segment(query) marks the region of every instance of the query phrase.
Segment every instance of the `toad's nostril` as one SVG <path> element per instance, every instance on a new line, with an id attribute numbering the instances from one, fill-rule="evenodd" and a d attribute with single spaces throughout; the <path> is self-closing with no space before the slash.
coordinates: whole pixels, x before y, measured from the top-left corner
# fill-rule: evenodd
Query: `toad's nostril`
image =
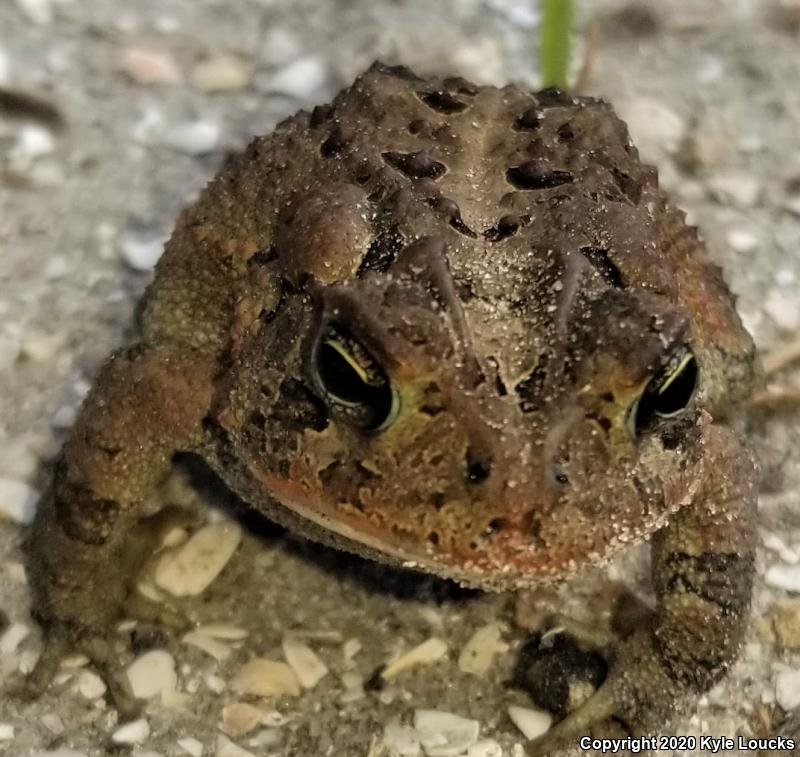
<path id="1" fill-rule="evenodd" d="M 480 458 L 473 456 L 469 451 L 467 454 L 467 476 L 470 483 L 480 483 L 486 480 L 489 476 L 491 472 L 491 461 L 486 458 Z"/>

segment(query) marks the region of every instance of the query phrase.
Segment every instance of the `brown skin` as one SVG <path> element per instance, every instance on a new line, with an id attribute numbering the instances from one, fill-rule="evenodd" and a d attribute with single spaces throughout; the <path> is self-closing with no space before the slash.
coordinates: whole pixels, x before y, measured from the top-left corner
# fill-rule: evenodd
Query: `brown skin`
<path id="1" fill-rule="evenodd" d="M 289 119 L 229 163 L 178 223 L 140 308 L 136 344 L 109 359 L 83 409 L 34 524 L 28 554 L 36 613 L 52 638 L 98 639 L 120 614 L 147 547 L 131 533 L 154 514 L 144 510 L 176 451 L 197 451 L 254 507 L 306 535 L 386 561 L 406 563 L 475 586 L 506 591 L 567 576 L 653 534 L 653 581 L 659 604 L 654 619 L 615 648 L 608 682 L 550 735 L 543 749 L 614 713 L 635 729 L 659 729 L 678 700 L 709 688 L 735 659 L 748 615 L 754 544 L 755 469 L 750 454 L 726 422 L 757 380 L 757 360 L 721 276 L 696 235 L 658 189 L 654 170 L 641 165 L 623 124 L 604 102 L 557 93 L 476 87 L 459 79 L 435 81 L 376 65 L 328 105 Z M 633 407 L 683 354 L 693 354 L 697 370 L 670 418 Z"/>

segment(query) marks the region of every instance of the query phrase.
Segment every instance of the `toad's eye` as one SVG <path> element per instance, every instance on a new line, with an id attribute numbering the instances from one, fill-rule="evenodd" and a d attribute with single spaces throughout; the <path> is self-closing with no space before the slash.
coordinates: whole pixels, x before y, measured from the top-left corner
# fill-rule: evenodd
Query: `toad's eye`
<path id="1" fill-rule="evenodd" d="M 365 347 L 346 330 L 331 323 L 317 347 L 314 358 L 315 380 L 319 389 L 334 412 L 359 428 L 370 430 L 384 430 L 395 420 L 399 410 L 399 398 L 394 390 L 388 377 L 378 362 Z"/>
<path id="2" fill-rule="evenodd" d="M 640 397 L 631 409 L 631 414 L 634 420 L 635 432 L 638 434 L 649 428 L 660 419 L 668 419 L 676 416 L 688 406 L 694 394 L 698 377 L 698 367 L 694 356 L 687 346 L 675 353 L 669 361 L 651 380 Z"/>

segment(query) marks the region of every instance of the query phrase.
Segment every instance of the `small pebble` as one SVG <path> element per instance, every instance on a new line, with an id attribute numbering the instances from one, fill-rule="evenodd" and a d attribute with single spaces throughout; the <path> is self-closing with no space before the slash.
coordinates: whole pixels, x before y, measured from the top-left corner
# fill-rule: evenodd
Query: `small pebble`
<path id="1" fill-rule="evenodd" d="M 234 737 L 240 736 L 250 732 L 263 722 L 264 712 L 260 709 L 247 703 L 238 702 L 227 705 L 222 709 L 222 727 L 225 732 Z"/>
<path id="2" fill-rule="evenodd" d="M 192 757 L 202 757 L 204 749 L 202 743 L 195 738 L 190 737 L 177 740 L 177 745 L 184 751 Z"/>
<path id="3" fill-rule="evenodd" d="M 421 754 L 421 744 L 419 736 L 415 728 L 408 725 L 403 725 L 398 720 L 393 720 L 386 724 L 383 734 L 383 743 L 389 751 L 389 757 L 419 757 Z"/>
<path id="4" fill-rule="evenodd" d="M 762 529 L 761 532 L 763 546 L 776 553 L 783 562 L 794 565 L 800 563 L 800 556 L 795 549 L 788 546 L 781 537 L 772 532 Z"/>
<path id="5" fill-rule="evenodd" d="M 362 650 L 362 642 L 357 638 L 351 638 L 346 641 L 343 646 L 342 651 L 345 661 L 350 661 Z"/>
<path id="6" fill-rule="evenodd" d="M 784 208 L 794 215 L 800 217 L 800 196 L 796 196 L 786 200 L 783 204 Z"/>
<path id="7" fill-rule="evenodd" d="M 179 69 L 171 56 L 166 53 L 148 49 L 135 47 L 127 49 L 123 56 L 123 68 L 126 74 L 138 84 L 148 85 L 152 84 L 177 83 L 182 79 Z"/>
<path id="8" fill-rule="evenodd" d="M 64 723 L 59 715 L 55 713 L 47 713 L 42 716 L 40 721 L 45 728 L 53 734 L 58 736 L 64 733 L 65 729 Z"/>
<path id="9" fill-rule="evenodd" d="M 128 666 L 126 673 L 133 696 L 139 699 L 149 699 L 165 692 L 175 691 L 177 686 L 177 673 L 175 667 L 175 660 L 171 654 L 163 650 L 151 650 L 141 655 Z"/>
<path id="10" fill-rule="evenodd" d="M 327 79 L 327 69 L 322 59 L 314 56 L 306 56 L 298 59 L 277 71 L 267 79 L 267 87 L 268 91 L 285 94 L 299 100 L 309 100 L 323 88 Z"/>
<path id="11" fill-rule="evenodd" d="M 455 757 L 462 754 L 478 741 L 480 726 L 478 721 L 461 717 L 452 713 L 435 710 L 416 710 L 414 714 L 414 726 L 427 757 Z"/>
<path id="12" fill-rule="evenodd" d="M 310 689 L 314 688 L 328 673 L 328 668 L 312 649 L 293 634 L 285 634 L 282 643 L 282 647 L 285 659 L 294 671 L 303 688 Z"/>
<path id="13" fill-rule="evenodd" d="M 230 688 L 237 693 L 266 697 L 287 695 L 292 696 L 299 696 L 301 689 L 296 675 L 290 666 L 286 663 L 262 658 L 255 658 L 246 663 L 242 667 L 230 682 Z"/>
<path id="14" fill-rule="evenodd" d="M 124 262 L 136 271 L 149 271 L 153 268 L 163 252 L 165 240 L 163 236 L 153 233 L 143 233 L 128 231 L 121 233 L 118 242 L 119 252 Z"/>
<path id="15" fill-rule="evenodd" d="M 50 24 L 53 20 L 53 10 L 51 0 L 16 0 L 16 4 L 25 15 L 32 21 L 37 24 L 42 25 Z"/>
<path id="16" fill-rule="evenodd" d="M 509 647 L 502 639 L 501 629 L 498 623 L 491 623 L 478 629 L 466 643 L 458 659 L 458 666 L 461 671 L 477 675 L 484 675 L 489 669 L 496 654 L 505 653 Z"/>
<path id="17" fill-rule="evenodd" d="M 552 719 L 550 713 L 514 705 L 508 706 L 508 713 L 511 720 L 524 735 L 529 740 L 535 739 L 545 733 L 551 727 Z"/>
<path id="18" fill-rule="evenodd" d="M 405 670 L 418 665 L 430 664 L 442 658 L 447 652 L 447 645 L 445 641 L 436 637 L 432 637 L 405 653 L 386 666 L 380 676 L 385 680 L 389 680 Z"/>
<path id="19" fill-rule="evenodd" d="M 9 84 L 10 78 L 10 67 L 8 55 L 1 47 L 0 49 L 0 86 L 5 86 Z"/>
<path id="20" fill-rule="evenodd" d="M 256 757 L 253 753 L 239 746 L 223 735 L 218 733 L 215 748 L 215 757 Z"/>
<path id="21" fill-rule="evenodd" d="M 723 203 L 732 203 L 741 208 L 753 208 L 758 202 L 762 193 L 762 186 L 756 178 L 746 173 L 736 172 L 728 172 L 715 175 L 708 182 L 710 190 L 717 200 Z"/>
<path id="22" fill-rule="evenodd" d="M 667 106 L 663 101 L 653 98 L 639 98 L 629 103 L 620 103 L 619 111 L 627 124 L 633 139 L 647 160 L 652 160 L 664 151 L 671 153 L 677 152 L 686 133 L 686 125 L 681 116 Z"/>
<path id="23" fill-rule="evenodd" d="M 36 506 L 40 493 L 24 482 L 8 478 L 0 477 L 0 519 L 6 518 L 18 524 L 27 525 L 31 523 L 35 514 Z"/>
<path id="24" fill-rule="evenodd" d="M 73 426 L 77 416 L 77 407 L 69 405 L 61 405 L 51 417 L 50 421 L 52 428 L 59 430 L 64 430 L 72 427 Z"/>
<path id="25" fill-rule="evenodd" d="M 779 328 L 793 332 L 797 331 L 800 327 L 800 305 L 795 289 L 788 290 L 773 288 L 767 293 L 764 308 L 766 312 Z"/>
<path id="26" fill-rule="evenodd" d="M 260 52 L 263 62 L 268 65 L 275 66 L 285 65 L 286 61 L 292 61 L 303 53 L 303 44 L 294 34 L 284 27 L 276 25 L 270 25 L 264 31 L 264 36 Z"/>
<path id="27" fill-rule="evenodd" d="M 255 747 L 271 747 L 278 746 L 283 739 L 283 735 L 281 731 L 273 728 L 265 728 L 260 730 L 248 739 L 248 745 Z"/>
<path id="28" fill-rule="evenodd" d="M 733 229 L 727 233 L 727 241 L 730 247 L 735 251 L 744 254 L 754 252 L 759 246 L 759 239 L 754 233 L 746 229 Z"/>
<path id="29" fill-rule="evenodd" d="M 232 650 L 229 646 L 205 633 L 197 630 L 186 633 L 181 640 L 188 645 L 194 646 L 219 661 L 223 661 L 231 654 Z"/>
<path id="30" fill-rule="evenodd" d="M 13 725 L 4 723 L 0 723 L 0 741 L 9 741 L 14 739 L 15 730 Z"/>
<path id="31" fill-rule="evenodd" d="M 26 335 L 20 349 L 21 354 L 34 361 L 42 363 L 50 362 L 58 353 L 63 343 L 64 339 L 62 335 L 58 334 L 49 335 L 34 331 Z"/>
<path id="32" fill-rule="evenodd" d="M 796 707 L 800 706 L 800 671 L 796 670 L 781 671 L 777 676 L 775 685 L 776 699 L 783 710 L 787 712 L 793 711 Z"/>
<path id="33" fill-rule="evenodd" d="M 0 637 L 0 654 L 5 655 L 15 654 L 19 646 L 30 633 L 30 629 L 27 625 L 20 623 L 12 623 Z"/>
<path id="34" fill-rule="evenodd" d="M 800 600 L 786 600 L 775 604 L 770 613 L 772 620 L 772 627 L 783 649 L 800 649 Z"/>
<path id="35" fill-rule="evenodd" d="M 206 92 L 236 91 L 245 87 L 250 79 L 250 68 L 245 62 L 236 56 L 230 55 L 222 55 L 202 62 L 196 65 L 192 72 L 192 83 L 200 90 Z"/>
<path id="36" fill-rule="evenodd" d="M 107 688 L 105 683 L 100 676 L 90 671 L 86 670 L 81 672 L 78 677 L 77 686 L 78 690 L 84 698 L 91 700 L 98 699 L 106 693 Z"/>
<path id="37" fill-rule="evenodd" d="M 167 130 L 161 140 L 164 145 L 191 155 L 199 155 L 206 154 L 218 149 L 221 136 L 221 128 L 218 123 L 205 120 L 196 120 L 176 124 Z"/>
<path id="38" fill-rule="evenodd" d="M 121 744 L 139 744 L 145 741 L 150 735 L 150 727 L 148 721 L 141 717 L 140 719 L 124 724 L 113 732 L 111 738 L 114 743 Z"/>
<path id="39" fill-rule="evenodd" d="M 246 639 L 250 633 L 247 630 L 231 624 L 223 623 L 209 623 L 199 626 L 196 630 L 199 632 L 216 639 L 232 641 L 240 641 Z"/>
<path id="40" fill-rule="evenodd" d="M 224 521 L 206 526 L 195 533 L 185 544 L 164 554 L 156 567 L 155 576 L 156 585 L 174 596 L 196 596 L 203 592 L 222 571 L 236 550 L 241 540 L 241 528 L 233 522 Z"/>
<path id="41" fill-rule="evenodd" d="M 503 757 L 503 751 L 501 745 L 493 739 L 482 739 L 467 750 L 467 757 Z"/>

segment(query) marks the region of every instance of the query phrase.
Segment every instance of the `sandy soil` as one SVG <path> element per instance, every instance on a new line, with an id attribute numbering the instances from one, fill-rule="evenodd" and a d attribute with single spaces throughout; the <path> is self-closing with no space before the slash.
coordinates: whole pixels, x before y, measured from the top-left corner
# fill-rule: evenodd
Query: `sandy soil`
<path id="1" fill-rule="evenodd" d="M 104 355 L 122 339 L 159 247 L 178 210 L 193 199 L 225 156 L 293 111 L 326 100 L 376 57 L 499 84 L 512 80 L 535 86 L 536 3 L 532 0 L 371 1 L 251 0 L 234 4 L 209 0 L 127 3 L 116 0 L 10 0 L 0 5 L 0 83 L 55 103 L 63 115 L 63 128 L 0 117 L 0 497 L 27 507 Z M 525 695 L 506 686 L 523 633 L 515 624 L 512 598 L 471 594 L 439 582 L 386 571 L 290 539 L 262 523 L 254 525 L 218 580 L 186 609 L 199 622 L 225 621 L 249 632 L 221 662 L 167 634 L 139 634 L 136 651 L 163 647 L 177 660 L 181 698 L 151 700 L 145 714 L 149 732 L 138 744 L 112 745 L 117 715 L 77 671 L 65 672 L 42 699 L 30 706 L 0 700 L 0 755 L 100 755 L 116 749 L 140 755 L 237 754 L 219 734 L 222 707 L 239 699 L 224 684 L 253 655 L 282 659 L 281 642 L 287 631 L 302 632 L 331 673 L 298 697 L 259 702 L 268 716 L 255 730 L 228 738 L 257 755 L 385 755 L 384 728 L 394 717 L 408 723 L 415 708 L 436 708 L 477 720 L 506 756 L 524 754 L 525 739 L 507 716 L 509 704 L 531 705 Z M 581 7 L 580 39 L 591 51 L 586 91 L 610 98 L 626 118 L 645 158 L 659 166 L 663 182 L 701 228 L 739 298 L 740 312 L 764 352 L 791 342 L 800 326 L 800 139 L 800 12 L 796 3 L 705 0 L 627 4 L 604 0 Z M 760 522 L 763 542 L 748 645 L 731 675 L 670 729 L 675 734 L 766 735 L 800 702 L 800 594 L 800 579 L 792 567 L 800 561 L 800 435 L 795 408 L 755 414 L 751 434 L 764 466 Z M 20 549 L 25 527 L 0 520 L 0 628 L 29 628 L 26 639 L 0 638 L 0 680 L 30 663 L 39 648 L 38 632 L 30 619 Z M 381 691 L 358 695 L 358 684 L 399 651 L 434 636 L 448 643 L 446 657 L 401 675 Z M 509 646 L 482 676 L 464 672 L 457 665 L 459 653 L 476 628 L 499 620 Z M 227 496 L 213 485 L 187 486 L 181 477 L 171 488 L 172 498 L 224 504 Z M 601 580 L 595 575 L 562 591 L 565 607 L 586 611 L 582 601 Z M 639 554 L 614 566 L 611 576 L 643 587 Z M 197 64 L 233 54 L 233 73 L 225 80 L 219 65 L 204 77 Z M 777 388 L 798 385 L 790 369 L 775 379 Z M 120 634 L 120 659 L 132 659 L 127 635 Z M 348 660 L 344 643 L 358 638 L 362 649 Z"/>

